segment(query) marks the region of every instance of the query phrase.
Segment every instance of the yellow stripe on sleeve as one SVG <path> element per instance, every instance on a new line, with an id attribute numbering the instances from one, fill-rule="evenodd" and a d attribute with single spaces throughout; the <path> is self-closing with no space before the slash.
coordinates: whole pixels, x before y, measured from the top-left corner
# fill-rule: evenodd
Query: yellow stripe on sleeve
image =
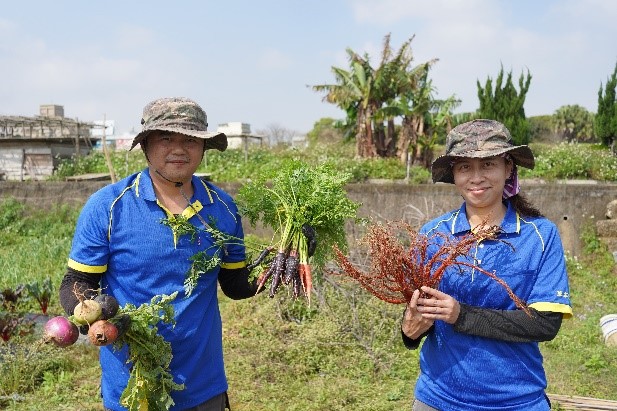
<path id="1" fill-rule="evenodd" d="M 555 312 L 562 313 L 564 318 L 567 319 L 572 318 L 573 314 L 572 308 L 568 305 L 564 304 L 544 302 L 537 302 L 529 305 L 529 307 L 541 312 Z"/>
<path id="2" fill-rule="evenodd" d="M 235 269 L 242 268 L 246 266 L 246 261 L 242 261 L 240 262 L 225 262 L 221 263 L 221 268 L 230 269 Z"/>
<path id="3" fill-rule="evenodd" d="M 91 274 L 101 274 L 107 272 L 107 265 L 99 266 L 93 266 L 82 264 L 71 259 L 68 259 L 68 267 L 80 272 Z"/>

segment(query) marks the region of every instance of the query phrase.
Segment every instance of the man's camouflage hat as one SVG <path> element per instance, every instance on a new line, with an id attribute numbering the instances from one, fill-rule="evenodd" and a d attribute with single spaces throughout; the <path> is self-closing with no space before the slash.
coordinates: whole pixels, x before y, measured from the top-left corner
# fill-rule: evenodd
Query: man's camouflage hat
<path id="1" fill-rule="evenodd" d="M 200 138 L 205 140 L 205 149 L 216 149 L 222 151 L 226 150 L 227 146 L 227 138 L 224 133 L 210 132 L 207 131 L 207 116 L 203 109 L 195 102 L 187 98 L 177 97 L 175 98 L 163 98 L 155 100 L 146 105 L 143 111 L 143 116 L 141 120 L 142 130 L 134 139 L 130 150 L 145 139 L 149 133 L 157 130 L 164 131 L 175 132 L 194 137 Z"/>
<path id="2" fill-rule="evenodd" d="M 452 161 L 458 158 L 483 158 L 496 156 L 507 153 L 513 158 L 514 163 L 520 166 L 532 169 L 534 165 L 534 157 L 529 147 L 525 145 L 513 146 L 509 130 L 502 124 L 494 120 L 479 119 L 461 124 L 451 130 L 446 139 L 446 153 L 433 161 L 432 166 L 432 178 L 434 182 L 454 183 L 452 168 Z"/>

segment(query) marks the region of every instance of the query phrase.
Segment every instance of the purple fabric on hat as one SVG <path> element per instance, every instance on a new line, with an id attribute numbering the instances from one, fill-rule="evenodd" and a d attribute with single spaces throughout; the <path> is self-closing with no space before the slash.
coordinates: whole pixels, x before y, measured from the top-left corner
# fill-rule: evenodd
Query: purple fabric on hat
<path id="1" fill-rule="evenodd" d="M 505 153 L 500 156 L 512 163 L 513 168 L 510 176 L 506 179 L 502 196 L 504 200 L 505 199 L 512 197 L 520 192 L 520 186 L 518 176 L 517 167 L 512 158 L 509 154 Z"/>

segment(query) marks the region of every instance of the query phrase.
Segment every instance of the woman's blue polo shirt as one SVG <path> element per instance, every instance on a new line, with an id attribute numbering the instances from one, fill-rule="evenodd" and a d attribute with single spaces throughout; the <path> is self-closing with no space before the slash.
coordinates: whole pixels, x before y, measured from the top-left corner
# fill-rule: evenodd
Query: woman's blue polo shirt
<path id="1" fill-rule="evenodd" d="M 453 326 L 442 321 L 436 321 L 432 332 L 425 338 L 420 355 L 421 374 L 416 384 L 415 396 L 421 401 L 443 411 L 482 411 L 489 410 L 512 411 L 526 410 L 530 411 L 549 410 L 544 393 L 547 383 L 538 342 L 514 343 L 455 332 Z M 499 241 L 482 241 L 473 248 L 470 257 L 465 260 L 495 274 L 507 283 L 518 297 L 537 310 L 563 313 L 566 318 L 571 316 L 570 294 L 563 247 L 556 226 L 546 218 L 524 218 L 518 215 L 508 202 L 508 208 L 501 226 L 503 233 L 499 235 Z M 492 278 L 476 270 L 464 266 L 448 268 L 438 288 L 462 303 L 492 309 L 515 310 L 516 306 L 503 287 Z M 461 208 L 430 221 L 420 231 L 430 236 L 437 232 L 455 238 L 471 232 L 464 203 Z"/>
<path id="2" fill-rule="evenodd" d="M 170 227 L 160 222 L 171 215 L 157 201 L 148 169 L 101 189 L 92 195 L 85 205 L 78 220 L 69 259 L 69 267 L 81 272 L 103 274 L 101 284 L 105 292 L 114 296 L 121 306 L 130 303 L 137 306 L 149 302 L 153 296 L 179 292 L 174 304 L 176 325 L 159 324 L 159 332 L 172 346 L 171 369 L 175 382 L 186 385 L 184 390 L 171 392 L 175 403 L 171 410 L 180 410 L 195 406 L 227 390 L 227 383 L 223 365 L 222 327 L 217 298 L 217 278 L 220 266 L 201 275 L 195 288 L 188 298 L 184 292 L 184 281 L 191 264 L 191 257 L 204 249 L 211 255 L 218 250 L 223 266 L 237 268 L 245 266 L 245 253 L 242 224 L 235 205 L 231 197 L 221 189 L 194 176 L 192 180 L 194 194 L 183 213 L 191 224 L 200 229 L 197 237 L 191 240 L 190 235 L 175 237 Z M 129 371 L 126 362 L 126 350 L 116 351 L 111 346 L 101 347 L 100 360 L 102 371 L 102 393 L 105 407 L 114 410 L 123 410 L 118 401 L 128 381 Z M 204 231 L 204 227 L 196 212 L 210 225 L 223 232 L 240 240 L 228 242 L 224 248 L 213 247 L 213 238 Z"/>

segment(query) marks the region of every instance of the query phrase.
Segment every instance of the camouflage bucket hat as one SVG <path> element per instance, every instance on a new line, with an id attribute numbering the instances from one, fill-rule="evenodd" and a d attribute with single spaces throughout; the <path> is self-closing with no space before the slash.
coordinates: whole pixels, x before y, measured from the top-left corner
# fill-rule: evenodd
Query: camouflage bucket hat
<path id="1" fill-rule="evenodd" d="M 513 146 L 509 130 L 502 124 L 494 120 L 479 119 L 461 124 L 451 130 L 446 139 L 446 153 L 433 161 L 432 166 L 432 178 L 434 182 L 454 183 L 451 162 L 457 158 L 483 158 L 496 156 L 507 153 L 512 157 L 515 164 L 530 169 L 534 168 L 534 157 L 529 147 L 525 145 Z"/>
<path id="2" fill-rule="evenodd" d="M 207 116 L 203 109 L 195 102 L 186 98 L 162 98 L 153 101 L 146 105 L 143 111 L 143 116 L 141 120 L 142 130 L 134 139 L 130 150 L 145 139 L 154 130 L 175 132 L 194 137 L 200 138 L 205 140 L 205 149 L 216 149 L 222 151 L 226 150 L 227 146 L 227 136 L 223 133 L 207 132 Z"/>

